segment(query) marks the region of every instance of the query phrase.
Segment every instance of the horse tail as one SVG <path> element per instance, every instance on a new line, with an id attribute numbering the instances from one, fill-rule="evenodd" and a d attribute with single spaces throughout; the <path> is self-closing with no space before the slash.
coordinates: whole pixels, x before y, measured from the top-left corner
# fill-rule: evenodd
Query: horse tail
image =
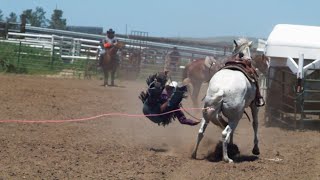
<path id="1" fill-rule="evenodd" d="M 203 117 L 206 119 L 211 120 L 214 124 L 218 126 L 222 129 L 226 129 L 225 128 L 228 124 L 228 122 L 223 118 L 221 114 L 222 108 L 223 99 L 224 91 L 220 89 L 218 92 L 212 95 L 206 95 L 205 99 L 204 97 L 205 108 L 203 111 Z"/>

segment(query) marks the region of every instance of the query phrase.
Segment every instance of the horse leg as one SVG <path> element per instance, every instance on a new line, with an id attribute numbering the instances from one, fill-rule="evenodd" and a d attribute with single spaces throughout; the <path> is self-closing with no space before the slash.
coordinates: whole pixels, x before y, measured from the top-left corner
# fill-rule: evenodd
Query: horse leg
<path id="1" fill-rule="evenodd" d="M 198 98 L 202 82 L 196 81 L 191 81 L 193 88 L 193 89 L 192 93 L 191 98 L 193 102 L 193 105 L 196 107 L 198 107 Z"/>
<path id="2" fill-rule="evenodd" d="M 234 129 L 233 127 L 232 131 L 230 135 L 230 138 L 229 143 L 232 144 L 233 144 L 233 136 L 236 129 L 241 118 L 237 118 L 240 120 L 233 122 Z M 240 111 L 239 112 L 240 114 Z"/>
<path id="3" fill-rule="evenodd" d="M 111 72 L 111 86 L 114 86 L 115 72 L 117 71 L 113 70 Z"/>
<path id="4" fill-rule="evenodd" d="M 106 69 L 104 72 L 104 86 L 108 85 L 108 79 L 109 73 Z"/>
<path id="5" fill-rule="evenodd" d="M 192 153 L 192 156 L 190 156 L 194 159 L 196 159 L 196 155 L 197 153 L 198 147 L 204 135 L 204 133 L 208 124 L 208 120 L 207 122 L 203 117 L 201 120 L 201 125 L 198 133 L 197 140 L 196 144 Z"/>
<path id="6" fill-rule="evenodd" d="M 259 142 L 257 134 L 258 130 L 258 107 L 254 104 L 256 103 L 252 103 L 250 106 L 252 114 L 253 120 L 252 124 L 254 132 L 254 147 L 252 151 L 253 154 L 255 155 L 259 155 L 260 153 L 258 145 L 258 141 Z"/>
<path id="7" fill-rule="evenodd" d="M 222 145 L 223 153 L 223 159 L 224 161 L 229 163 L 233 163 L 233 160 L 228 157 L 228 153 L 226 152 L 228 152 L 227 148 L 228 142 L 229 142 L 232 131 L 232 127 L 231 129 L 230 125 L 227 125 L 225 129 L 223 130 L 222 135 L 222 141 L 223 147 Z"/>

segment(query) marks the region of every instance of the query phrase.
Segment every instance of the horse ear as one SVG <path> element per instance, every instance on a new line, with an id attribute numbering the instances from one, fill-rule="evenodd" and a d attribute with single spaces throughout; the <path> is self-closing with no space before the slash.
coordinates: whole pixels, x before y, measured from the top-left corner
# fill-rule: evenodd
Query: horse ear
<path id="1" fill-rule="evenodd" d="M 252 41 L 251 41 L 248 43 L 249 47 L 252 45 Z"/>
<path id="2" fill-rule="evenodd" d="M 234 42 L 234 43 L 237 48 L 238 46 L 238 45 L 235 39 Z"/>

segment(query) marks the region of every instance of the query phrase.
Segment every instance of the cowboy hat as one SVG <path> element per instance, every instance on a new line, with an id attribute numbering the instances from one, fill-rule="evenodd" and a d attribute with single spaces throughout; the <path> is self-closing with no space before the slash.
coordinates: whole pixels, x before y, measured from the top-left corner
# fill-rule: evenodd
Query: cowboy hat
<path id="1" fill-rule="evenodd" d="M 111 27 L 107 32 L 107 34 L 114 34 L 115 32 Z"/>

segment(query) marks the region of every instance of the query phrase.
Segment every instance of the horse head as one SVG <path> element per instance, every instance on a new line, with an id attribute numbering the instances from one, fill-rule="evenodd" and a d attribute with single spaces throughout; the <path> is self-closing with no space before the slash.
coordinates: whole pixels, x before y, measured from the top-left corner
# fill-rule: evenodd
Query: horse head
<path id="1" fill-rule="evenodd" d="M 117 55 L 116 54 L 118 50 L 123 48 L 125 45 L 125 43 L 120 41 L 116 43 L 115 43 L 112 48 L 111 48 L 107 51 L 105 52 L 107 53 L 111 56 Z"/>
<path id="2" fill-rule="evenodd" d="M 268 57 L 263 54 L 257 54 L 253 56 L 252 60 L 253 66 L 257 68 L 262 74 L 266 75 L 268 72 L 270 60 Z"/>
<path id="3" fill-rule="evenodd" d="M 250 50 L 252 43 L 252 41 L 247 40 L 249 39 L 242 38 L 237 39 L 239 40 L 234 40 L 234 45 L 233 49 L 232 54 L 233 57 L 237 57 L 239 58 L 251 60 L 251 55 Z"/>

